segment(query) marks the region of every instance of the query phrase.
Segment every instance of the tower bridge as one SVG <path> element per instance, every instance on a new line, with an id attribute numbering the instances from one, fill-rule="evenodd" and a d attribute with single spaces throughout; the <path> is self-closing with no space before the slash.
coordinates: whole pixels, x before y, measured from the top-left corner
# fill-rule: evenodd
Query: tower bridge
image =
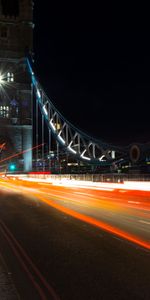
<path id="1" fill-rule="evenodd" d="M 140 159 L 142 153 L 149 153 L 150 148 L 149 144 L 143 145 L 128 145 L 125 147 L 117 146 L 92 137 L 86 134 L 77 128 L 61 114 L 54 105 L 52 100 L 45 92 L 34 72 L 34 63 L 32 62 L 33 44 L 33 2 L 28 0 L 13 1 L 13 8 L 11 0 L 4 1 L 0 0 L 0 165 L 1 169 L 8 168 L 11 161 L 15 162 L 18 170 L 28 172 L 35 168 L 37 171 L 41 164 L 43 169 L 52 169 L 53 155 L 59 162 L 60 158 L 60 153 L 64 153 L 66 166 L 70 158 L 78 163 L 89 164 L 92 166 L 113 166 L 130 159 L 134 163 Z"/>

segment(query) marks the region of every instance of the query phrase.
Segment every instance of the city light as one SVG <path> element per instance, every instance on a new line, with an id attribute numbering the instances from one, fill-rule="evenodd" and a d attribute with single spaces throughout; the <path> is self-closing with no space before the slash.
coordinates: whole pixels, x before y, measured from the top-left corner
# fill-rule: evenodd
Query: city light
<path id="1" fill-rule="evenodd" d="M 50 125 L 54 132 L 55 130 L 56 132 L 56 129 L 52 121 L 53 121 L 51 118 L 50 123 Z"/>
<path id="2" fill-rule="evenodd" d="M 2 74 L 0 72 L 0 87 L 4 82 L 4 78 Z"/>
<path id="3" fill-rule="evenodd" d="M 76 154 L 77 152 L 70 146 L 68 146 L 68 148 L 72 153 Z"/>
<path id="4" fill-rule="evenodd" d="M 11 171 L 15 171 L 16 169 L 16 165 L 13 163 L 12 162 L 9 166 L 9 170 Z"/>
<path id="5" fill-rule="evenodd" d="M 85 151 L 86 153 L 86 149 L 85 149 L 80 156 L 81 157 L 86 160 L 91 160 L 89 157 L 85 156 L 84 155 Z"/>
<path id="6" fill-rule="evenodd" d="M 43 109 L 43 110 L 46 116 L 48 115 L 48 113 L 44 104 Z"/>
<path id="7" fill-rule="evenodd" d="M 31 148 L 24 150 L 18 153 L 16 153 L 1 160 L 0 163 L 5 162 L 3 161 L 7 161 L 15 157 L 18 157 L 20 155 L 35 149 L 43 146 L 45 144 L 43 143 L 41 144 L 40 144 Z"/>
<path id="8" fill-rule="evenodd" d="M 41 94 L 39 89 L 37 87 L 37 92 L 38 98 L 41 98 Z"/>
<path id="9" fill-rule="evenodd" d="M 7 96 L 8 97 L 5 87 L 11 87 L 13 83 L 13 88 L 14 86 L 14 73 L 10 73 L 10 72 L 4 74 L 3 72 L 0 72 L 0 92 L 1 92 L 3 96 Z"/>
<path id="10" fill-rule="evenodd" d="M 62 144 L 65 144 L 65 140 L 59 135 L 58 136 L 59 141 L 60 140 Z"/>

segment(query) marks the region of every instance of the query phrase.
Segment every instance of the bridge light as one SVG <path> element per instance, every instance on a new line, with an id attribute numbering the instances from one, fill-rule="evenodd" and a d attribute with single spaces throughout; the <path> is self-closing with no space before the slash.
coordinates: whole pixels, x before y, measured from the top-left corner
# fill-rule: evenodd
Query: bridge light
<path id="1" fill-rule="evenodd" d="M 2 80 L 2 75 L 0 73 L 0 85 L 2 83 L 3 79 Z"/>
<path id="2" fill-rule="evenodd" d="M 45 106 L 43 106 L 43 110 L 46 116 L 48 115 L 48 113 Z"/>
<path id="3" fill-rule="evenodd" d="M 50 121 L 50 125 L 54 132 L 55 130 L 56 132 L 56 129 L 53 123 L 52 122 L 52 118 Z"/>
<path id="4" fill-rule="evenodd" d="M 59 140 L 64 144 L 65 144 L 65 140 L 59 135 L 58 136 Z"/>
<path id="5" fill-rule="evenodd" d="M 39 98 L 41 98 L 41 94 L 38 88 L 37 89 L 37 94 Z"/>
<path id="6" fill-rule="evenodd" d="M 4 83 L 4 77 L 0 72 L 0 85 L 1 87 Z"/>
<path id="7" fill-rule="evenodd" d="M 113 149 L 111 152 L 111 158 L 114 159 L 115 159 L 115 151 Z"/>
<path id="8" fill-rule="evenodd" d="M 91 158 L 87 157 L 83 155 L 84 156 L 80 156 L 84 159 L 87 160 L 89 160 L 90 162 Z"/>
<path id="9" fill-rule="evenodd" d="M 76 154 L 77 152 L 70 146 L 68 146 L 68 148 L 72 153 Z"/>
<path id="10" fill-rule="evenodd" d="M 105 155 L 103 155 L 98 159 L 101 161 L 106 161 L 106 159 Z M 104 160 L 104 158 L 105 158 L 105 159 Z"/>
<path id="11" fill-rule="evenodd" d="M 92 159 L 86 156 L 84 156 L 85 151 L 86 153 L 86 148 L 82 153 L 80 157 L 86 160 L 90 160 Z"/>

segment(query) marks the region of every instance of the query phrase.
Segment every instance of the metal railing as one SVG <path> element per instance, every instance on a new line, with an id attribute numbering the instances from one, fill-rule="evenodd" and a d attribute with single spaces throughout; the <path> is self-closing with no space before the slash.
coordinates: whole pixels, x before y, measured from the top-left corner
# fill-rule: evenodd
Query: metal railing
<path id="1" fill-rule="evenodd" d="M 112 182 L 114 183 L 128 181 L 150 181 L 150 174 L 123 174 L 110 173 L 106 174 L 56 174 L 52 175 L 42 174 L 33 175 L 31 174 L 27 176 L 32 177 L 34 177 L 43 179 L 47 179 L 48 178 L 54 180 L 65 180 L 63 179 L 72 180 L 86 181 L 99 182 Z"/>

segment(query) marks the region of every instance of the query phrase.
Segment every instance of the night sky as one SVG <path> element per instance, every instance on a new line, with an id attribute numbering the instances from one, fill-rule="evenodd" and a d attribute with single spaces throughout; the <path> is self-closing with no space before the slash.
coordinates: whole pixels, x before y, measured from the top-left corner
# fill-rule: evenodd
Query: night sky
<path id="1" fill-rule="evenodd" d="M 112 25 L 112 16 L 109 10 L 104 11 L 88 4 L 81 6 L 75 6 L 75 3 L 68 7 L 63 6 L 58 9 L 57 4 L 51 3 L 45 3 L 42 6 L 43 1 L 36 0 L 34 7 L 34 56 L 35 60 L 34 67 L 37 75 L 47 94 L 60 112 L 73 124 L 85 132 L 94 137 L 118 144 L 127 144 L 137 142 L 146 142 L 150 141 L 149 101 L 150 97 L 150 59 L 149 38 L 145 31 L 132 28 L 119 28 L 119 24 L 115 29 Z"/>

